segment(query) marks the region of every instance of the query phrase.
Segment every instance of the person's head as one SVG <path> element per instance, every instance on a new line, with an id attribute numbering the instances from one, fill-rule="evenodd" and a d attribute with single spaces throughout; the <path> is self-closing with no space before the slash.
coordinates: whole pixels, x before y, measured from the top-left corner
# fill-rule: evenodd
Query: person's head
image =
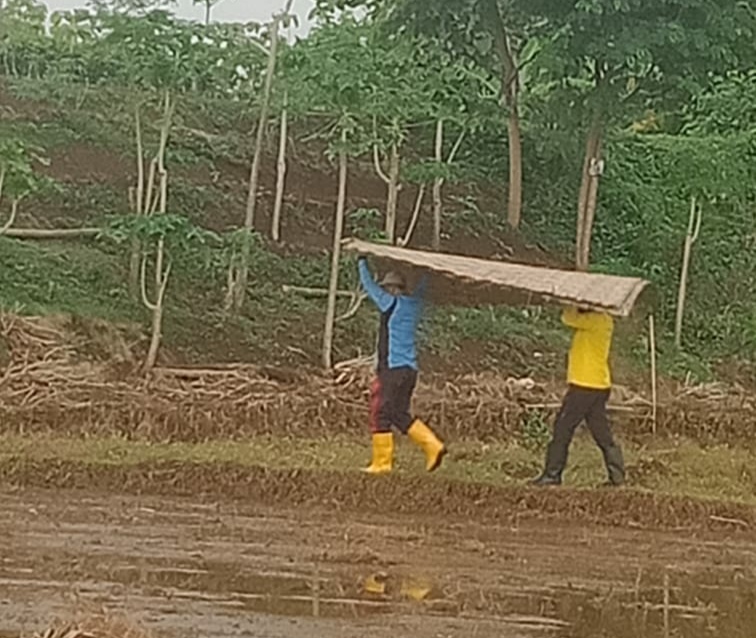
<path id="1" fill-rule="evenodd" d="M 388 271 L 379 284 L 388 293 L 394 296 L 400 296 L 405 294 L 407 286 L 406 281 L 403 275 L 396 271 Z"/>

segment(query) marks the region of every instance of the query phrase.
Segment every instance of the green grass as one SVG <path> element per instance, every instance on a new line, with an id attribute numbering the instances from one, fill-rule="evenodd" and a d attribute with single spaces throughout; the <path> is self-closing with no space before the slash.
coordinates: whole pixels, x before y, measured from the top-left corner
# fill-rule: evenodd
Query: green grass
<path id="1" fill-rule="evenodd" d="M 241 466 L 262 466 L 277 469 L 298 469 L 355 473 L 369 462 L 369 442 L 343 438 L 327 439 L 294 439 L 262 437 L 244 441 L 213 441 L 195 444 L 181 443 L 154 443 L 113 438 L 64 438 L 40 436 L 0 436 L 0 461 L 17 456 L 35 460 L 63 460 L 90 464 L 126 466 L 170 461 L 206 464 L 235 464 Z M 691 441 L 674 442 L 662 439 L 649 446 L 625 445 L 625 454 L 631 483 L 628 489 L 649 491 L 659 494 L 756 505 L 756 474 L 752 470 L 756 456 L 754 451 L 721 446 L 705 448 Z M 448 480 L 506 486 L 522 485 L 539 472 L 542 464 L 542 452 L 524 447 L 516 442 L 491 445 L 473 442 L 457 442 L 450 445 L 450 453 L 437 475 Z M 600 452 L 582 432 L 573 443 L 565 483 L 576 488 L 590 488 L 603 482 L 605 478 Z M 407 439 L 397 437 L 396 473 L 416 476 L 424 473 L 423 456 Z"/>
<path id="2" fill-rule="evenodd" d="M 123 276 L 112 257 L 98 248 L 96 242 L 78 243 L 33 243 L 4 238 L 0 238 L 0 306 L 6 309 L 16 309 L 25 314 L 43 314 L 66 313 L 97 317 L 115 321 L 134 317 L 136 309 L 128 298 L 123 282 Z"/>
<path id="3" fill-rule="evenodd" d="M 283 284 L 324 289 L 328 277 L 329 261 L 327 257 L 282 257 L 259 245 L 252 259 L 252 284 L 243 316 L 231 320 L 220 317 L 224 290 L 224 271 L 218 254 L 202 260 L 189 255 L 177 260 L 168 291 L 164 332 L 167 348 L 188 354 L 192 360 L 212 360 L 217 351 L 229 358 L 315 363 L 319 361 L 320 338 L 312 339 L 324 321 L 325 297 L 312 298 L 283 290 Z M 149 315 L 142 305 L 131 300 L 126 287 L 126 248 L 103 241 L 69 242 L 27 242 L 0 237 L 0 306 L 27 314 L 66 313 L 115 321 L 142 321 L 147 329 Z M 567 343 L 566 334 L 551 317 L 541 322 L 523 311 L 503 308 L 465 309 L 431 308 L 421 328 L 421 349 L 444 360 L 454 360 L 470 341 L 487 344 L 481 356 L 467 356 L 470 367 L 495 369 L 505 360 L 509 370 L 528 375 L 549 367 L 557 352 L 563 353 Z M 377 326 L 377 314 L 367 301 L 355 318 L 337 325 L 336 359 L 349 358 L 372 350 Z M 354 289 L 356 285 L 353 262 L 345 262 L 343 288 Z M 339 313 L 346 310 L 347 302 L 340 299 Z"/>
<path id="4" fill-rule="evenodd" d="M 281 256 L 259 244 L 252 258 L 251 286 L 243 316 L 225 319 L 221 313 L 225 281 L 223 257 L 216 249 L 201 257 L 191 254 L 176 257 L 167 296 L 164 336 L 166 349 L 191 361 L 244 360 L 295 365 L 320 363 L 320 332 L 325 316 L 325 297 L 309 297 L 283 290 L 283 284 L 325 289 L 330 265 L 328 256 Z M 118 322 L 142 322 L 145 332 L 149 327 L 149 314 L 141 304 L 130 299 L 126 284 L 127 248 L 104 241 L 66 242 L 26 242 L 0 237 L 0 307 L 28 314 L 66 313 Z M 426 362 L 432 358 L 434 366 L 451 364 L 465 370 L 494 370 L 506 374 L 538 378 L 562 377 L 570 334 L 558 321 L 558 311 L 499 307 L 469 308 L 429 307 L 420 328 L 420 350 Z M 337 325 L 335 347 L 336 361 L 372 352 L 379 318 L 367 301 L 353 318 Z M 639 326 L 620 326 L 614 348 L 615 377 L 625 384 L 646 382 L 648 358 Z M 679 356 L 672 359 L 660 357 L 660 372 L 683 376 L 696 368 L 695 356 L 682 362 Z M 341 289 L 357 289 L 354 262 L 343 261 Z M 347 309 L 348 300 L 339 300 L 339 314 Z"/>

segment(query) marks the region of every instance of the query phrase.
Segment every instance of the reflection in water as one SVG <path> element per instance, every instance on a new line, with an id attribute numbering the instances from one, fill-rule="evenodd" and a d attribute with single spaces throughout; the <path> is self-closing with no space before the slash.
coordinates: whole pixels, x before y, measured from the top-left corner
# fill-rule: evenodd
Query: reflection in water
<path id="1" fill-rule="evenodd" d="M 480 618 L 529 630 L 528 635 L 546 634 L 560 638 L 667 638 L 674 636 L 697 638 L 716 636 L 752 638 L 756 624 L 756 580 L 741 571 L 723 570 L 716 573 L 697 573 L 639 574 L 634 586 L 618 583 L 615 588 L 594 589 L 566 586 L 532 589 L 499 586 L 485 591 L 450 587 L 448 583 L 434 583 L 425 578 L 387 573 L 369 574 L 353 577 L 324 574 L 315 566 L 311 574 L 274 572 L 254 573 L 226 563 L 176 564 L 130 565 L 127 557 L 99 556 L 96 562 L 80 561 L 78 566 L 91 582 L 132 587 L 151 597 L 178 600 L 212 600 L 215 605 L 232 609 L 287 617 L 362 618 L 412 609 L 413 613 L 445 617 Z M 25 579 L 9 559 L 5 563 L 0 584 L 22 586 Z M 76 575 L 69 573 L 46 573 L 47 582 L 70 582 Z M 378 580 L 383 584 L 380 588 L 364 586 Z"/>
<path id="2" fill-rule="evenodd" d="M 145 586 L 171 589 L 174 597 L 215 594 L 218 601 L 254 612 L 287 616 L 359 617 L 392 612 L 411 607 L 418 613 L 472 617 L 480 616 L 536 630 L 540 628 L 552 635 L 568 638 L 597 638 L 610 635 L 614 638 L 648 638 L 674 636 L 700 638 L 718 635 L 734 638 L 752 638 L 756 624 L 756 581 L 742 572 L 692 573 L 640 574 L 634 586 L 619 585 L 599 590 L 567 586 L 530 590 L 450 591 L 443 583 L 432 583 L 425 578 L 380 573 L 381 589 L 364 586 L 377 578 L 375 574 L 366 574 L 351 581 L 332 575 L 323 576 L 316 567 L 310 575 L 279 573 L 252 573 L 222 565 L 206 565 L 203 571 L 187 567 L 159 568 L 143 571 L 138 575 L 131 569 L 109 570 L 110 579 L 126 583 L 137 581 Z"/>

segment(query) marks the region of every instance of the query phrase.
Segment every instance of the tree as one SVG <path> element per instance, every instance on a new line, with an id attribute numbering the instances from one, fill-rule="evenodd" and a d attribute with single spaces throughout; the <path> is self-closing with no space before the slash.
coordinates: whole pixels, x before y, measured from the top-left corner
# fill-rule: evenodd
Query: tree
<path id="1" fill-rule="evenodd" d="M 168 202 L 168 173 L 166 165 L 166 152 L 172 124 L 175 105 L 169 90 L 165 90 L 164 94 L 158 146 L 153 158 L 149 161 L 148 169 L 145 168 L 145 155 L 141 115 L 142 105 L 137 102 L 134 113 L 137 174 L 136 183 L 131 200 L 131 208 L 136 217 L 151 217 L 157 214 L 166 214 Z M 143 285 L 139 283 L 143 276 L 145 259 L 142 253 L 142 241 L 139 234 L 134 234 L 132 238 L 129 278 L 130 289 L 133 297 L 144 296 Z M 162 247 L 158 252 L 162 263 Z"/>
<path id="2" fill-rule="evenodd" d="M 287 0 L 284 10 L 273 18 L 270 28 L 270 47 L 263 91 L 257 125 L 253 155 L 250 171 L 244 227 L 248 239 L 242 243 L 240 259 L 234 261 L 236 271 L 230 274 L 229 279 L 230 285 L 227 296 L 226 307 L 239 312 L 244 304 L 249 274 L 249 264 L 251 248 L 251 234 L 255 227 L 255 219 L 257 203 L 259 175 L 263 149 L 264 136 L 268 121 L 268 114 L 276 68 L 278 46 L 279 42 L 279 31 L 288 19 L 293 0 Z"/>
<path id="3" fill-rule="evenodd" d="M 204 5 L 205 9 L 205 26 L 209 26 L 211 19 L 211 13 L 214 6 L 220 2 L 220 0 L 193 0 L 193 5 Z"/>
<path id="4" fill-rule="evenodd" d="M 107 229 L 106 234 L 109 238 L 120 243 L 131 242 L 135 236 L 144 248 L 140 268 L 140 297 L 151 318 L 151 333 L 149 346 L 141 370 L 147 375 L 156 365 L 162 340 L 167 288 L 174 263 L 181 260 L 196 260 L 195 252 L 207 248 L 211 239 L 217 239 L 212 233 L 199 229 L 191 224 L 186 217 L 165 212 L 156 216 L 128 216 L 117 220 Z M 152 276 L 148 275 L 152 269 Z"/>
<path id="5" fill-rule="evenodd" d="M 373 146 L 374 138 L 364 116 L 368 111 L 367 103 L 372 97 L 366 90 L 363 77 L 358 71 L 362 67 L 353 59 L 352 30 L 340 33 L 328 25 L 316 30 L 287 55 L 287 78 L 288 102 L 293 116 L 317 117 L 325 122 L 317 136 L 327 142 L 327 155 L 338 160 L 338 193 L 334 216 L 333 245 L 323 343 L 323 364 L 327 369 L 333 366 L 333 345 L 340 264 L 340 253 L 346 209 L 346 184 L 349 158 L 363 154 Z"/>
<path id="6" fill-rule="evenodd" d="M 415 90 L 421 96 L 424 109 L 417 115 L 421 121 L 429 118 L 435 125 L 429 128 L 432 132 L 433 162 L 421 161 L 407 172 L 417 176 L 421 184 L 431 184 L 433 233 L 432 248 L 439 251 L 441 245 L 443 202 L 442 189 L 447 180 L 454 175 L 454 163 L 467 134 L 498 128 L 502 123 L 496 88 L 484 72 L 470 62 L 460 60 L 440 49 L 437 42 L 424 38 L 416 38 L 413 58 L 417 64 L 423 68 L 423 74 L 416 80 L 425 82 L 424 88 Z"/>
<path id="7" fill-rule="evenodd" d="M 40 77 L 44 70 L 43 65 L 47 58 L 46 51 L 48 43 L 45 37 L 45 24 L 47 17 L 47 7 L 38 0 L 7 0 L 0 14 L 0 48 L 5 74 L 15 76 Z"/>
<path id="8" fill-rule="evenodd" d="M 89 5 L 97 12 L 113 12 L 143 16 L 155 10 L 173 7 L 177 4 L 177 0 L 90 0 Z"/>
<path id="9" fill-rule="evenodd" d="M 722 77 L 715 79 L 710 88 L 698 95 L 692 105 L 685 109 L 683 132 L 698 135 L 719 135 L 740 134 L 756 130 L 756 69 L 749 72 L 731 72 Z"/>
<path id="10" fill-rule="evenodd" d="M 509 173 L 507 220 L 512 228 L 519 229 L 522 213 L 522 139 L 519 104 L 520 76 L 523 65 L 529 62 L 529 37 L 526 18 L 516 0 L 443 0 L 431 3 L 422 3 L 409 0 L 398 0 L 388 14 L 388 21 L 402 29 L 434 39 L 456 60 L 471 61 L 498 77 L 500 102 L 507 114 Z"/>
<path id="11" fill-rule="evenodd" d="M 661 3 L 650 0 L 532 0 L 524 1 L 542 46 L 537 58 L 542 81 L 552 85 L 552 96 L 578 113 L 586 138 L 578 206 L 576 241 L 576 266 L 582 270 L 588 267 L 592 232 L 597 203 L 599 178 L 603 172 L 603 146 L 607 130 L 650 107 L 679 108 L 706 84 L 712 75 L 736 68 L 752 68 L 756 60 L 752 44 L 756 35 L 753 15 L 742 3 L 732 0 L 723 3 L 715 0 L 671 0 Z"/>

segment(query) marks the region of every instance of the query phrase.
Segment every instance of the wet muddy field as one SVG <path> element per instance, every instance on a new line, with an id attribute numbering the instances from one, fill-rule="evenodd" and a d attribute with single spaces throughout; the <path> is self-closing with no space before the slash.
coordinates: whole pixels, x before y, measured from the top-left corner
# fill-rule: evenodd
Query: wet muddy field
<path id="1" fill-rule="evenodd" d="M 344 513 L 323 506 L 290 508 L 257 505 L 252 502 L 131 497 L 72 490 L 19 490 L 0 492 L 0 636 L 30 635 L 47 627 L 52 620 L 88 609 L 123 613 L 160 634 L 181 636 L 295 638 L 309 636 L 352 637 L 390 629 L 395 636 L 429 637 L 654 637 L 753 636 L 756 625 L 756 538 L 746 531 L 657 532 L 535 520 L 509 524 L 485 524 L 469 519 L 418 514 Z"/>

